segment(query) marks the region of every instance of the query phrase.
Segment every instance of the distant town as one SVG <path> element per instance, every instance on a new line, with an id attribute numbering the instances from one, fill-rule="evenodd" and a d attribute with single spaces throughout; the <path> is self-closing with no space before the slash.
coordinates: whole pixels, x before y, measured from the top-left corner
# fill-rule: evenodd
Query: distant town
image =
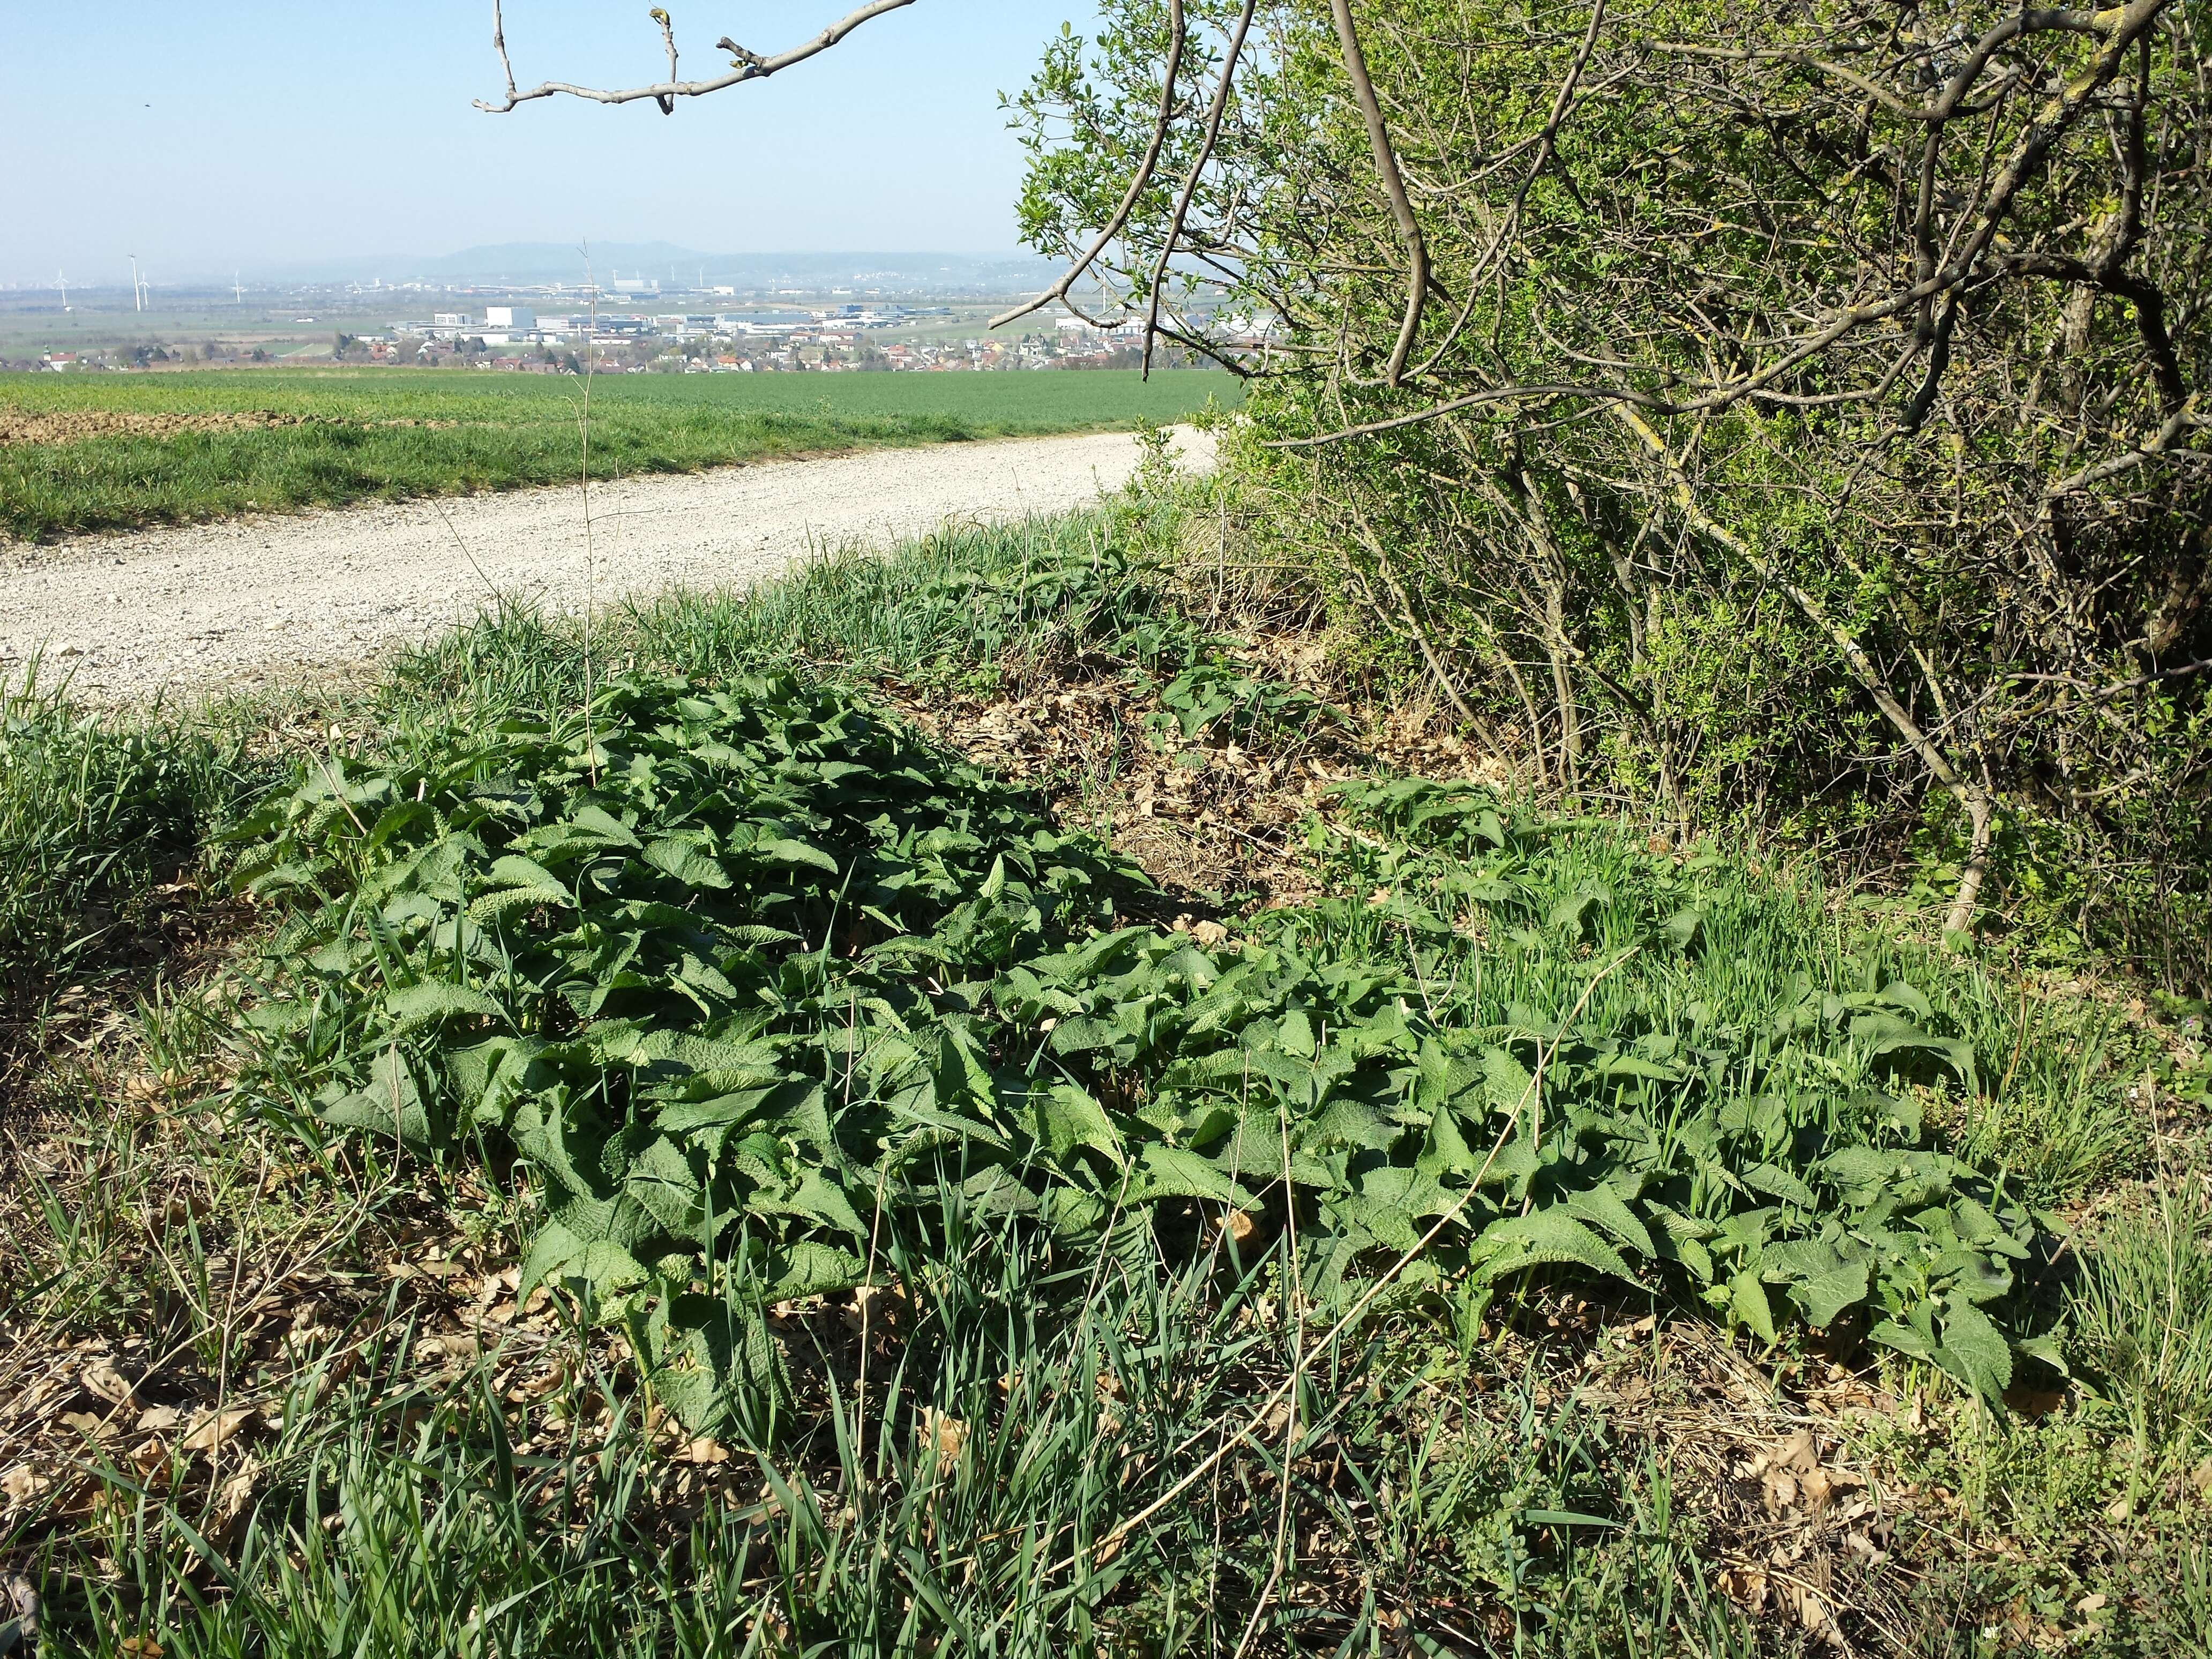
<path id="1" fill-rule="evenodd" d="M 128 289 L 35 295 L 17 287 L 0 295 L 0 368 L 67 373 L 147 371 L 284 364 L 455 368 L 530 374 L 629 373 L 962 372 L 1132 368 L 1142 360 L 1142 323 L 1087 320 L 1085 304 L 1049 306 L 1000 333 L 987 320 L 1018 296 L 923 294 L 710 284 L 665 288 L 656 279 L 615 275 L 600 283 L 472 286 L 453 283 L 360 282 L 250 290 Z M 1192 367 L 1201 362 L 1177 348 L 1158 349 L 1156 367 Z M 1265 329 L 1243 329 L 1242 344 L 1264 346 Z"/>

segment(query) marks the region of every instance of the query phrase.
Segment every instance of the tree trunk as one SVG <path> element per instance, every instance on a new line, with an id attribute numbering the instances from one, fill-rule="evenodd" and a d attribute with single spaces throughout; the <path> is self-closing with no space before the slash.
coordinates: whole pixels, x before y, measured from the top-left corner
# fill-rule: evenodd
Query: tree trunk
<path id="1" fill-rule="evenodd" d="M 1969 855 L 1945 924 L 1946 935 L 1962 934 L 1971 931 L 1978 906 L 1978 895 L 1985 878 L 1992 830 L 1993 805 L 1987 793 L 1978 785 L 1967 784 L 1959 796 L 1969 816 L 1971 835 Z"/>

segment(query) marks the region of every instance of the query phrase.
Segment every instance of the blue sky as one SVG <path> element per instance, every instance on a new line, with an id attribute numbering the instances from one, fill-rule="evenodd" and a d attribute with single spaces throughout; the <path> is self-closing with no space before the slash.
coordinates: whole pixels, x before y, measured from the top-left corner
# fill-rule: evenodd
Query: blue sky
<path id="1" fill-rule="evenodd" d="M 125 283 L 134 252 L 161 281 L 353 255 L 436 254 L 497 241 L 664 240 L 713 252 L 878 249 L 1010 252 L 1021 157 L 997 107 L 997 93 L 1020 86 L 1064 18 L 1088 22 L 1086 0 L 925 0 L 871 22 L 835 51 L 765 82 L 684 103 L 668 118 L 646 102 L 612 109 L 555 99 L 492 117 L 470 105 L 500 90 L 486 0 L 0 0 L 0 280 Z M 646 0 L 507 0 L 507 36 L 519 79 L 629 85 L 659 78 L 665 64 Z M 673 0 L 686 76 L 726 62 L 709 44 L 725 32 L 763 53 L 794 45 L 847 9 L 835 0 Z"/>

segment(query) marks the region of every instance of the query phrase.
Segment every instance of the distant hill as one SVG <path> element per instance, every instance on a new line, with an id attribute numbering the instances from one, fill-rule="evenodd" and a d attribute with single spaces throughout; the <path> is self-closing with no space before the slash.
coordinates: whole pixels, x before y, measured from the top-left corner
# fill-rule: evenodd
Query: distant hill
<path id="1" fill-rule="evenodd" d="M 861 286 L 1003 292 L 1048 283 L 1055 267 L 1031 255 L 903 252 L 714 253 L 658 241 L 640 243 L 594 243 L 589 249 L 589 266 L 600 282 L 642 276 L 669 284 L 728 284 L 743 288 Z M 269 275 L 295 281 L 382 280 L 386 283 L 424 280 L 521 285 L 582 281 L 586 256 L 578 246 L 554 243 L 507 243 L 469 248 L 441 256 L 389 255 L 312 262 Z"/>

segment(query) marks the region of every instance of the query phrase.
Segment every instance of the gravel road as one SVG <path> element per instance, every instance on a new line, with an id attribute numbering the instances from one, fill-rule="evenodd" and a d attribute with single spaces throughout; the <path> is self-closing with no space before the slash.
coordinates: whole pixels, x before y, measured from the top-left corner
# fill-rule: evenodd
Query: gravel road
<path id="1" fill-rule="evenodd" d="M 567 611 L 582 607 L 586 574 L 582 490 L 568 487 L 228 520 L 210 525 L 90 538 L 51 548 L 0 544 L 0 681 L 12 676 L 36 650 L 87 700 L 120 705 L 170 694 L 301 680 L 362 660 L 477 614 L 493 591 Z M 1001 520 L 1069 509 L 1127 480 L 1139 459 L 1135 440 L 1125 434 L 1089 434 L 884 450 L 594 484 L 590 493 L 592 566 L 599 602 L 672 586 L 744 588 L 821 550 L 913 537 L 951 520 Z M 1187 465 L 1210 465 L 1211 441 L 1185 429 L 1178 434 Z"/>

